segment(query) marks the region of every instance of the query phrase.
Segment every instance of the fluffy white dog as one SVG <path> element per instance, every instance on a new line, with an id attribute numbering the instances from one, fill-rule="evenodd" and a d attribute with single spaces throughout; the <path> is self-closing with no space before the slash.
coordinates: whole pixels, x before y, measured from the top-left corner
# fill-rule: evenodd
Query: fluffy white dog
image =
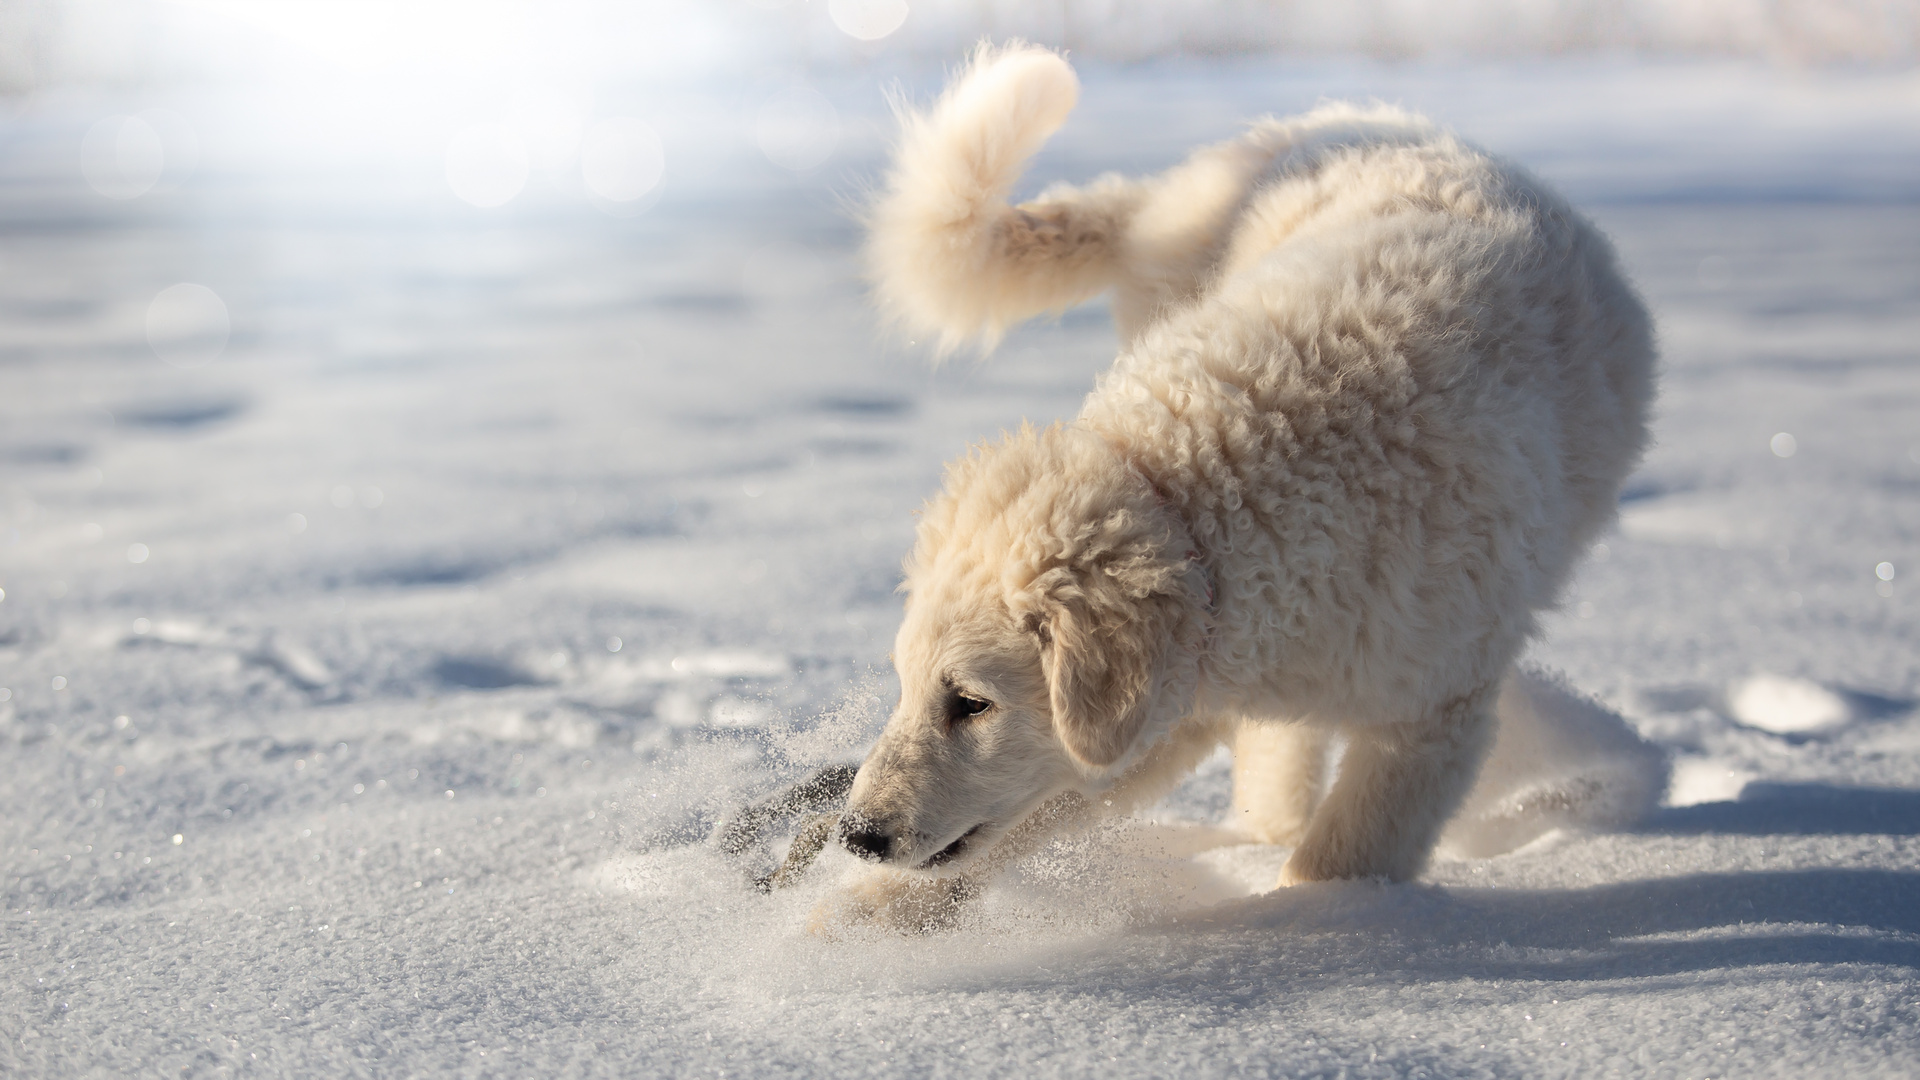
<path id="1" fill-rule="evenodd" d="M 1648 318 L 1597 230 L 1533 178 L 1403 111 L 1333 105 L 1292 120 L 1268 120 L 1152 179 L 1105 178 L 1010 207 L 1006 197 L 1030 157 L 1075 105 L 1079 83 L 1066 61 L 1047 50 L 983 49 L 928 113 L 906 114 L 895 161 L 870 217 L 869 267 L 883 309 L 912 334 L 991 344 L 1009 324 L 1110 291 L 1124 350 L 1071 425 L 1022 430 L 951 465 L 906 565 L 906 614 L 894 651 L 903 697 L 855 780 L 838 839 L 856 854 L 885 865 L 828 914 L 924 927 L 983 876 L 1075 819 L 1130 811 L 1163 795 L 1222 740 L 1232 743 L 1237 824 L 1251 837 L 1295 847 L 1280 882 L 1416 876 L 1471 787 L 1493 736 L 1496 700 L 1536 622 L 1615 511 L 1617 489 L 1645 447 L 1655 359 Z M 1347 745 L 1330 788 L 1322 779 L 1336 732 Z"/>

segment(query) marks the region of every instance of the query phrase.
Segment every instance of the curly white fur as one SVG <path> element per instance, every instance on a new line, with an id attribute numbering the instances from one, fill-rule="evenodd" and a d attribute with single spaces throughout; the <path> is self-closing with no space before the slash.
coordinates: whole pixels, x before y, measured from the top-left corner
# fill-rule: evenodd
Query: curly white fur
<path id="1" fill-rule="evenodd" d="M 1003 863 L 1028 816 L 1062 802 L 1124 809 L 1161 794 L 1220 739 L 1235 741 L 1237 800 L 1250 833 L 1296 846 L 1285 880 L 1415 875 L 1468 790 L 1491 737 L 1495 701 L 1520 649 L 1614 509 L 1617 489 L 1645 447 L 1655 361 L 1649 323 L 1604 238 L 1533 178 L 1402 111 L 1334 105 L 1293 120 L 1268 120 L 1156 177 L 1058 188 L 1015 208 L 1006 199 L 1025 162 L 1074 105 L 1078 82 L 1059 56 L 1020 46 L 981 52 L 930 113 L 906 115 L 894 169 L 871 215 L 870 266 L 882 307 L 915 332 L 991 342 L 1007 324 L 1110 288 L 1126 347 L 1071 426 L 1023 431 L 954 465 L 925 517 L 907 573 L 908 611 L 894 652 L 904 688 L 900 707 L 856 780 L 845 838 L 857 851 L 909 869 Z M 1336 782 L 1321 796 L 1326 740 L 1337 731 L 1348 741 Z"/>

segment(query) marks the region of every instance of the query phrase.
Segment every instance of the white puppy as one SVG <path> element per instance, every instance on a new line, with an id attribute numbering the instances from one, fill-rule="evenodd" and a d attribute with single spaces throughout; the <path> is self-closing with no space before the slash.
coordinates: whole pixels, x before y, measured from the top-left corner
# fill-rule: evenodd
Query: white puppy
<path id="1" fill-rule="evenodd" d="M 1471 786 L 1490 740 L 1496 696 L 1536 623 L 1615 510 L 1617 488 L 1645 447 L 1655 364 L 1649 321 L 1601 235 L 1538 181 L 1400 110 L 1332 105 L 1293 120 L 1268 120 L 1156 177 L 1056 188 L 1018 207 L 1006 198 L 1029 158 L 1074 107 L 1078 80 L 1059 55 L 1018 45 L 982 51 L 928 113 L 906 115 L 893 167 L 870 217 L 869 262 L 880 304 L 897 323 L 952 346 L 995 339 L 1008 324 L 1110 291 L 1124 349 L 1071 425 L 1022 430 L 951 465 L 906 566 L 906 614 L 894 651 L 903 697 L 853 784 L 840 842 L 886 867 L 827 914 L 927 926 L 974 881 L 1077 818 L 1128 811 L 1162 796 L 1223 739 L 1233 744 L 1237 822 L 1253 837 L 1296 846 L 1280 882 L 1416 875 Z M 1348 743 L 1335 782 L 1324 785 L 1328 739 L 1338 731 Z"/>

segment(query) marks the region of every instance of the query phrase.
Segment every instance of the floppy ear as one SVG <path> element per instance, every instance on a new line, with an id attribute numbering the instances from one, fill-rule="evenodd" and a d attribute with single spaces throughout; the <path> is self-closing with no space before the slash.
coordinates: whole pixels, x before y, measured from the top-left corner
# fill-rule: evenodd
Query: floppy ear
<path id="1" fill-rule="evenodd" d="M 1171 646 L 1178 599 L 1163 592 L 1132 596 L 1116 580 L 1067 582 L 1057 579 L 1044 591 L 1040 609 L 1028 615 L 1028 625 L 1039 637 L 1043 672 L 1048 682 L 1054 727 L 1065 748 L 1080 764 L 1106 768 L 1127 756 L 1149 721 L 1167 649 Z M 1064 569 L 1051 572 L 1048 577 L 1069 575 Z M 1093 569 L 1092 576 L 1107 577 L 1100 569 Z"/>

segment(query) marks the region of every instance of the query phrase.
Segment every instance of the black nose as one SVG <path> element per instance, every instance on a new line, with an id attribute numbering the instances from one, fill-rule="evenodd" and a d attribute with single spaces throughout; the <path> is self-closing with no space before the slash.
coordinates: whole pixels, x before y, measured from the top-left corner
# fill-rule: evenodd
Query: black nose
<path id="1" fill-rule="evenodd" d="M 863 859 L 880 862 L 885 859 L 891 846 L 892 838 L 883 823 L 861 816 L 850 814 L 842 818 L 839 830 L 839 841 L 846 849 Z"/>

